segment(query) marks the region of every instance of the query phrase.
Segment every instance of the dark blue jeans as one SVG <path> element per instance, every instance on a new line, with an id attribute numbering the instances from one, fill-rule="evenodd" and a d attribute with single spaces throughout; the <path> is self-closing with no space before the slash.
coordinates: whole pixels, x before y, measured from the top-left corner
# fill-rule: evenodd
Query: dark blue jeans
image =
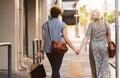
<path id="1" fill-rule="evenodd" d="M 52 78 L 60 78 L 60 72 L 59 72 L 63 59 L 64 54 L 56 53 L 46 53 L 47 56 L 49 60 L 50 64 L 52 68 Z"/>

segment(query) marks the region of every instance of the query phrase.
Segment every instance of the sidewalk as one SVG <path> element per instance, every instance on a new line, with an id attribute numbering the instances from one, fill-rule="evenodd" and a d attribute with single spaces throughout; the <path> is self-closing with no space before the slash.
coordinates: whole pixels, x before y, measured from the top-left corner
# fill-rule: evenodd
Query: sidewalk
<path id="1" fill-rule="evenodd" d="M 80 54 L 81 55 L 76 55 L 72 50 L 72 48 L 71 50 L 69 46 L 68 48 L 69 48 L 67 53 L 65 54 L 61 68 L 60 72 L 61 74 L 61 78 L 69 78 L 70 72 L 70 65 L 73 60 L 77 60 L 82 61 L 80 62 L 84 64 L 84 70 L 80 72 L 84 72 L 84 78 L 92 78 L 91 75 L 91 73 L 89 61 L 89 55 L 88 57 L 89 53 L 88 50 L 89 46 L 87 44 L 85 48 L 84 46 Z M 28 78 L 28 72 L 30 71 L 28 68 L 28 70 L 13 72 L 12 73 L 12 78 Z M 74 30 L 69 30 L 72 32 L 70 34 L 70 32 L 68 33 L 70 38 L 70 39 L 75 47 L 78 48 L 80 44 L 82 39 L 81 40 L 81 36 L 80 38 L 76 38 L 73 36 L 74 32 Z M 46 73 L 47 71 L 47 77 L 45 78 L 51 78 L 51 68 L 48 60 L 45 54 L 45 58 L 43 62 L 43 63 L 45 67 Z M 26 57 L 25 62 L 29 67 L 29 69 L 32 63 L 32 58 L 27 58 Z M 6 71 L 2 71 L 2 73 L 0 70 L 0 78 L 7 78 L 7 74 Z M 115 70 L 114 68 L 110 66 L 111 74 L 113 75 L 111 75 L 112 77 L 110 78 L 115 78 Z"/>

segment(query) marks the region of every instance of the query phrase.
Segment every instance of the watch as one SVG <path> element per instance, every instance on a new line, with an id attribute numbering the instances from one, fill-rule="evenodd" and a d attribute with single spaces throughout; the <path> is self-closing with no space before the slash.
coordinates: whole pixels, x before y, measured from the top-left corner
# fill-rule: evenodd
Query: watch
<path id="1" fill-rule="evenodd" d="M 43 50 L 40 50 L 40 52 L 43 52 Z"/>

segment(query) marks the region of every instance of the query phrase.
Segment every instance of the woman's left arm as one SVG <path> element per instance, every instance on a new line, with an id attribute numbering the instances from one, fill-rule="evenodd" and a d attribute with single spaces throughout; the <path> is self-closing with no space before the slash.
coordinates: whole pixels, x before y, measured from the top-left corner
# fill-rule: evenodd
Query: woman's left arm
<path id="1" fill-rule="evenodd" d="M 105 23 L 107 32 L 106 36 L 107 40 L 108 45 L 111 41 L 111 37 L 110 26 L 109 28 L 108 24 Z"/>
<path id="2" fill-rule="evenodd" d="M 110 31 L 110 27 L 107 25 L 106 24 L 107 28 L 107 33 L 106 37 L 107 39 L 107 43 L 111 45 L 108 45 L 112 47 L 111 48 L 113 51 L 115 48 L 114 44 L 110 44 L 112 43 Z"/>

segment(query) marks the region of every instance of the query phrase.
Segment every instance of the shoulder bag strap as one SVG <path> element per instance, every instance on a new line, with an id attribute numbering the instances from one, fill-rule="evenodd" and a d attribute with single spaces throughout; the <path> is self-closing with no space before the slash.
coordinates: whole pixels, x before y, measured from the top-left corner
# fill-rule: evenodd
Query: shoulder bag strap
<path id="1" fill-rule="evenodd" d="M 50 39 L 50 41 L 52 41 L 51 38 L 50 30 L 49 25 L 49 23 L 47 21 L 48 31 Z"/>
<path id="2" fill-rule="evenodd" d="M 108 31 L 107 24 L 105 22 L 106 34 L 107 35 L 108 35 Z"/>

